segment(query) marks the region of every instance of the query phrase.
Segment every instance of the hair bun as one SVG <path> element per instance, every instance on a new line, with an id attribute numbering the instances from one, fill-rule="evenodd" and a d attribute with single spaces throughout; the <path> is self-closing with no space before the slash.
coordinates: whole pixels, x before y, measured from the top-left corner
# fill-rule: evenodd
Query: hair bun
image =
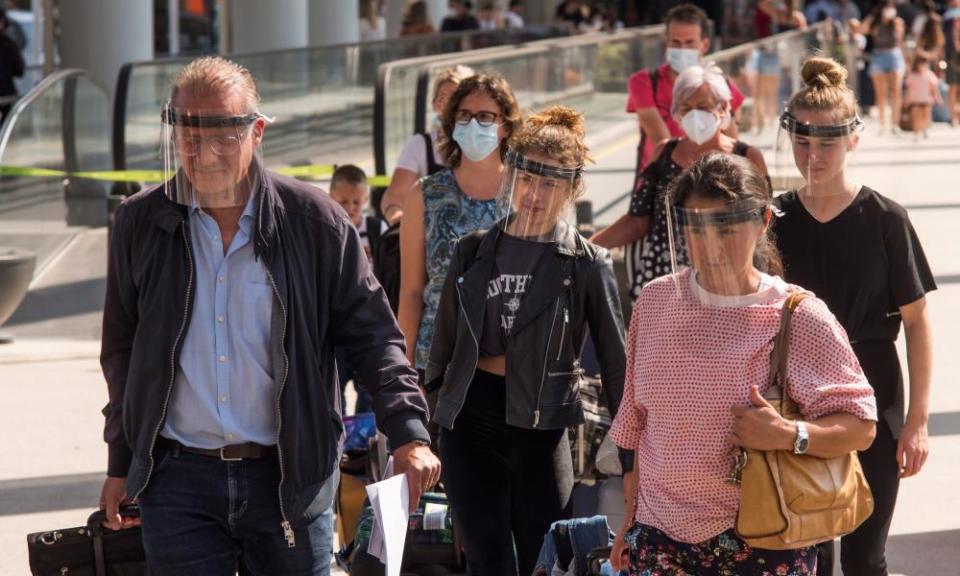
<path id="1" fill-rule="evenodd" d="M 570 130 L 578 136 L 582 137 L 585 133 L 585 121 L 581 113 L 567 106 L 561 105 L 552 105 L 531 115 L 527 120 L 527 124 L 533 129 L 549 126 L 556 126 Z"/>
<path id="2" fill-rule="evenodd" d="M 847 70 L 840 64 L 833 59 L 822 57 L 814 57 L 805 61 L 801 70 L 801 75 L 805 85 L 815 89 L 819 89 L 845 87 L 848 74 Z"/>

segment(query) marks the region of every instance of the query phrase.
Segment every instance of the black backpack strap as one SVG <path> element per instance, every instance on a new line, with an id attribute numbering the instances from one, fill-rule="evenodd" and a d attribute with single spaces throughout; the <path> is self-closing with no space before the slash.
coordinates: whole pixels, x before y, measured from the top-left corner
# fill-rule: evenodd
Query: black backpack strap
<path id="1" fill-rule="evenodd" d="M 432 138 L 428 132 L 417 133 L 424 139 L 427 165 L 427 171 L 428 175 L 434 174 L 444 169 L 443 165 L 437 163 L 434 155 Z"/>

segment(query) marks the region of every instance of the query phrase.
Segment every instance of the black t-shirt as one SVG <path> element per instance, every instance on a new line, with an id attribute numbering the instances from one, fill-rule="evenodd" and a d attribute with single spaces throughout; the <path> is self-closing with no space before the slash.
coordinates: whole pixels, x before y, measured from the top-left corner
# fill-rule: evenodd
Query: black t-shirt
<path id="1" fill-rule="evenodd" d="M 507 336 L 519 311 L 524 295 L 531 285 L 538 264 L 547 249 L 551 247 L 550 243 L 531 241 L 501 233 L 496 249 L 496 262 L 493 276 L 488 283 L 484 323 L 479 345 L 479 356 L 484 357 L 492 357 L 504 355 Z"/>
<path id="2" fill-rule="evenodd" d="M 772 227 L 784 263 L 786 280 L 812 291 L 827 304 L 845 329 L 852 343 L 873 340 L 896 340 L 901 323 L 898 307 L 914 302 L 937 287 L 919 240 L 905 210 L 900 205 L 869 188 L 863 187 L 849 206 L 832 220 L 822 223 L 813 218 L 803 205 L 795 192 L 789 192 L 778 197 L 775 202 L 784 215 L 774 219 Z"/>

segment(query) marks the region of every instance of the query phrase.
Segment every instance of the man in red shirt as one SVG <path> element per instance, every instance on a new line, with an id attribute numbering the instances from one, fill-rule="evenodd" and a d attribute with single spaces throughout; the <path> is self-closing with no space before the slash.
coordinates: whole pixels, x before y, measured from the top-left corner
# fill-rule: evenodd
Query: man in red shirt
<path id="1" fill-rule="evenodd" d="M 631 75 L 628 81 L 628 98 L 626 111 L 637 114 L 641 132 L 641 147 L 638 152 L 640 156 L 637 168 L 637 175 L 644 169 L 655 144 L 671 137 L 684 136 L 683 130 L 671 116 L 672 95 L 674 82 L 678 74 L 688 67 L 701 64 L 703 55 L 707 53 L 710 43 L 708 35 L 708 19 L 704 11 L 692 4 L 681 4 L 671 9 L 665 16 L 666 34 L 666 62 L 654 70 L 643 69 Z M 732 111 L 735 116 L 744 99 L 743 94 L 730 82 Z M 736 133 L 736 122 L 732 122 L 724 131 L 733 137 Z"/>

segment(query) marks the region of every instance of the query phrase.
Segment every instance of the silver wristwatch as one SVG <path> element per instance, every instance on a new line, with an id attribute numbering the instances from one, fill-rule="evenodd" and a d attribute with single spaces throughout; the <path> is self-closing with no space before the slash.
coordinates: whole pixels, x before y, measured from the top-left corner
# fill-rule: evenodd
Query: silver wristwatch
<path id="1" fill-rule="evenodd" d="M 802 455 L 807 452 L 809 444 L 809 437 L 806 423 L 802 421 L 795 421 L 797 433 L 794 443 L 794 454 Z"/>

